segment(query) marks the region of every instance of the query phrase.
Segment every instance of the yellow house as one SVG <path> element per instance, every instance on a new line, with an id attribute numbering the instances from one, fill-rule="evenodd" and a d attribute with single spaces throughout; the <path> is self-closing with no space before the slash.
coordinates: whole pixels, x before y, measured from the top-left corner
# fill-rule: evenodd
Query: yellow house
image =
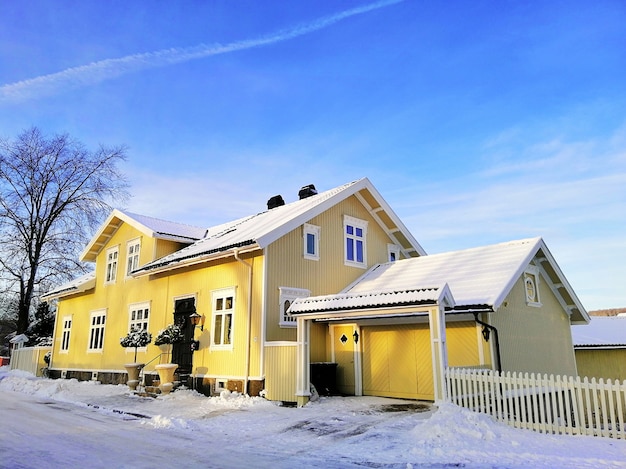
<path id="1" fill-rule="evenodd" d="M 206 229 L 177 224 L 115 210 L 85 249 L 80 259 L 95 263 L 95 271 L 44 295 L 47 300 L 58 299 L 51 372 L 57 376 L 99 380 L 103 382 L 125 382 L 126 376 L 123 365 L 133 361 L 134 349 L 123 349 L 118 342 L 134 325 L 146 329 L 154 336 L 170 323 L 183 325 L 185 340 L 171 347 L 151 344 L 138 350 L 137 361 L 145 364 L 145 372 L 151 374 L 157 364 L 170 361 L 177 362 L 181 380 L 190 375 L 190 384 L 208 394 L 227 389 L 257 394 L 264 389 L 269 399 L 295 401 L 296 321 L 286 313 L 290 303 L 299 297 L 337 292 L 355 280 L 370 267 L 382 262 L 422 255 L 424 251 L 368 179 L 364 178 L 318 194 L 313 186 L 303 186 L 295 202 L 285 204 L 280 195 L 268 200 L 268 209 L 254 215 Z M 202 324 L 195 328 L 188 319 L 194 312 L 202 317 Z M 320 350 L 317 359 L 324 360 L 327 352 Z"/>
<path id="2" fill-rule="evenodd" d="M 579 376 L 606 380 L 609 379 L 622 381 L 626 380 L 626 313 L 622 313 L 617 316 L 593 316 L 589 325 L 573 328 L 574 347 Z"/>
<path id="3" fill-rule="evenodd" d="M 301 188 L 296 201 L 286 204 L 281 196 L 272 197 L 263 212 L 207 229 L 168 222 L 115 210 L 85 249 L 80 259 L 96 264 L 94 271 L 46 294 L 45 299 L 58 301 L 51 367 L 52 376 L 125 383 L 124 364 L 134 361 L 134 349 L 123 349 L 118 342 L 134 325 L 149 330 L 153 336 L 173 322 L 182 326 L 185 340 L 170 347 L 151 344 L 136 351 L 149 380 L 158 363 L 176 362 L 180 380 L 208 395 L 227 389 L 302 404 L 308 400 L 320 369 L 332 368 L 333 390 L 344 394 L 389 396 L 417 399 L 440 399 L 444 393 L 443 371 L 446 366 L 475 366 L 527 371 L 577 373 L 569 324 L 589 322 L 587 315 L 541 238 L 450 253 L 428 256 L 366 177 L 319 194 L 312 185 Z M 201 323 L 194 327 L 189 316 L 200 315 Z"/>

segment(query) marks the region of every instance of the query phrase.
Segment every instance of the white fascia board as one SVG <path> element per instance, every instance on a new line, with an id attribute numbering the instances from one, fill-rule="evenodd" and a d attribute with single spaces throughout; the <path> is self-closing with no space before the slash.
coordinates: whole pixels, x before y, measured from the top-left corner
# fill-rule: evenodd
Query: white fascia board
<path id="1" fill-rule="evenodd" d="M 528 267 L 533 258 L 535 257 L 540 248 L 544 244 L 541 238 L 539 237 L 534 239 L 534 244 L 530 249 L 524 259 L 520 263 L 512 276 L 508 279 L 507 283 L 497 297 L 487 302 L 495 311 L 500 307 L 507 297 L 516 283 L 523 273 Z"/>

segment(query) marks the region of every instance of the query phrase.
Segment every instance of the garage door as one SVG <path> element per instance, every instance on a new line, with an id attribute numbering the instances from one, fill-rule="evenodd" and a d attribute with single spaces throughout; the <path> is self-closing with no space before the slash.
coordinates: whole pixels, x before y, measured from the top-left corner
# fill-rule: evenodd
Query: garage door
<path id="1" fill-rule="evenodd" d="M 372 326 L 362 328 L 362 347 L 363 353 L 362 367 L 363 395 L 432 400 L 434 396 L 431 349 L 429 328 L 428 324 L 411 324 L 409 325 Z"/>

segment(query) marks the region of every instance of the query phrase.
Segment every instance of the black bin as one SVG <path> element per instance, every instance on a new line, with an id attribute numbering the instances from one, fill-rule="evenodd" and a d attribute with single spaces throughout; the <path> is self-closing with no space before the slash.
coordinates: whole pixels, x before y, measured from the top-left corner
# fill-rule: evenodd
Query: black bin
<path id="1" fill-rule="evenodd" d="M 311 382 L 315 387 L 319 395 L 323 395 L 328 396 L 337 394 L 336 383 L 336 379 L 337 363 L 329 362 L 319 362 L 310 364 L 310 376 Z"/>

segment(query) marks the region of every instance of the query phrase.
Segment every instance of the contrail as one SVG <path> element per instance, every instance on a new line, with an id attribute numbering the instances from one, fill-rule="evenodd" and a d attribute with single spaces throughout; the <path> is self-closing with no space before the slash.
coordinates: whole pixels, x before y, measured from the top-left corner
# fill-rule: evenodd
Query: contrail
<path id="1" fill-rule="evenodd" d="M 0 104 L 4 102 L 17 102 L 44 96 L 53 95 L 69 88 L 76 88 L 95 84 L 133 72 L 175 64 L 240 50 L 269 45 L 284 41 L 320 30 L 347 18 L 398 3 L 405 0 L 382 0 L 317 19 L 311 22 L 302 24 L 257 38 L 233 42 L 225 45 L 217 44 L 210 45 L 202 44 L 193 47 L 164 49 L 159 51 L 136 54 L 114 59 L 107 59 L 49 74 L 0 86 Z"/>

